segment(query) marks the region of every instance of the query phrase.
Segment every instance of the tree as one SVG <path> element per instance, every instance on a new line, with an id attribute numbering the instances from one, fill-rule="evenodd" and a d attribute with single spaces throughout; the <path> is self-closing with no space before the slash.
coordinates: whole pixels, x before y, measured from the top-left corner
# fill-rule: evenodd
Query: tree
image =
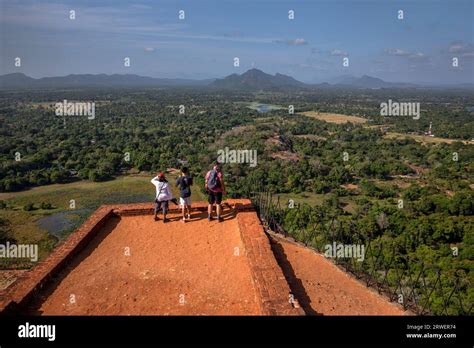
<path id="1" fill-rule="evenodd" d="M 451 214 L 469 216 L 474 214 L 474 194 L 470 191 L 461 191 L 456 193 L 452 199 L 450 205 L 449 210 Z"/>

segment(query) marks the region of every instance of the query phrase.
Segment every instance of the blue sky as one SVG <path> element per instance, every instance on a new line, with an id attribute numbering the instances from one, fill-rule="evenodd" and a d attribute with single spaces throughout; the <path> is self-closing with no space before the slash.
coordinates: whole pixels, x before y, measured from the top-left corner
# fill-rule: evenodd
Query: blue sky
<path id="1" fill-rule="evenodd" d="M 22 72 L 32 77 L 57 76 L 75 73 L 131 73 L 155 77 L 206 78 L 222 77 L 232 73 L 242 73 L 253 66 L 271 74 L 278 72 L 291 75 L 305 82 L 324 82 L 341 75 L 371 75 L 390 81 L 433 83 L 473 82 L 474 65 L 474 1 L 470 0 L 315 0 L 311 1 L 285 0 L 216 0 L 96 1 L 30 1 L 0 0 L 1 57 L 0 74 Z M 14 67 L 14 57 L 22 58 L 22 67 Z M 123 67 L 124 57 L 131 57 L 131 67 Z M 295 10 L 295 20 L 288 20 L 288 10 Z M 233 57 L 240 57 L 240 67 L 233 67 Z M 459 58 L 459 67 L 452 68 L 452 57 Z M 76 10 L 76 20 L 69 19 L 69 10 Z M 397 19 L 397 10 L 404 10 L 404 20 Z M 349 67 L 342 67 L 343 57 L 349 57 Z M 177 14 L 181 10 L 185 11 L 185 20 L 180 20 Z"/>

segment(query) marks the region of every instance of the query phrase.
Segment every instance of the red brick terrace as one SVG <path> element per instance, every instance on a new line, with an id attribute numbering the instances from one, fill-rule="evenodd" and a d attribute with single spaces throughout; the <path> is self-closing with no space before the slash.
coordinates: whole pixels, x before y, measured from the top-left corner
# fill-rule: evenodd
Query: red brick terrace
<path id="1" fill-rule="evenodd" d="M 151 204 L 102 206 L 77 230 L 49 256 L 29 272 L 24 272 L 18 280 L 0 293 L 0 312 L 19 314 L 58 315 L 303 315 L 307 314 L 338 315 L 401 315 L 403 311 L 373 291 L 365 287 L 322 256 L 296 244 L 266 234 L 249 200 L 229 200 L 224 203 L 224 222 L 207 221 L 206 203 L 195 203 L 191 221 L 183 224 L 178 210 L 171 210 L 168 223 L 153 221 Z M 291 292 L 302 307 L 290 303 L 289 298 Z"/>

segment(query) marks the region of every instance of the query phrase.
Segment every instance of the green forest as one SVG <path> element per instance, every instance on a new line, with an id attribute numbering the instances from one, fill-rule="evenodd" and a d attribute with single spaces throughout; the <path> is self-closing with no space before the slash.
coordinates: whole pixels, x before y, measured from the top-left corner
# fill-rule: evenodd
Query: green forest
<path id="1" fill-rule="evenodd" d="M 453 300 L 448 305 L 448 314 L 461 314 L 474 304 L 474 282 L 472 270 L 474 266 L 474 146 L 469 142 L 474 136 L 473 112 L 466 109 L 466 105 L 474 105 L 474 97 L 468 91 L 410 90 L 368 90 L 363 93 L 334 89 L 322 90 L 318 93 L 220 92 L 188 88 L 135 90 L 117 89 L 4 92 L 0 93 L 0 158 L 0 192 L 18 192 L 40 186 L 84 181 L 105 182 L 136 173 L 145 173 L 150 175 L 186 164 L 199 183 L 216 159 L 218 150 L 224 148 L 257 150 L 259 163 L 254 169 L 245 163 L 223 164 L 228 197 L 248 197 L 250 189 L 267 190 L 279 198 L 281 209 L 275 215 L 287 233 L 296 239 L 319 250 L 328 241 L 327 226 L 336 226 L 347 233 L 386 247 L 386 259 L 395 249 L 398 265 L 407 275 L 418 270 L 421 262 L 432 271 L 427 277 L 433 279 L 436 270 L 440 270 L 443 291 L 447 293 L 456 288 L 463 305 Z M 418 100 L 423 107 L 420 120 L 404 117 L 380 117 L 380 102 L 396 98 Z M 56 116 L 51 105 L 64 99 L 96 101 L 96 117 L 90 120 L 83 116 Z M 361 124 L 327 122 L 302 115 L 303 111 L 327 112 L 364 117 L 368 122 Z M 450 142 L 420 142 L 411 138 L 387 138 L 386 131 L 423 136 L 432 122 L 436 137 L 449 138 Z M 13 240 L 7 217 L 0 213 L 0 241 Z M 282 107 L 262 113 L 245 106 L 255 101 Z M 56 202 L 29 202 L 22 209 L 54 209 Z M 435 315 L 443 312 L 442 296 L 435 294 L 429 306 Z M 13 208 L 9 199 L 0 200 L 0 212 Z M 288 208 L 288 199 L 295 201 L 298 208 Z M 288 105 L 294 105 L 295 113 L 288 113 Z"/>

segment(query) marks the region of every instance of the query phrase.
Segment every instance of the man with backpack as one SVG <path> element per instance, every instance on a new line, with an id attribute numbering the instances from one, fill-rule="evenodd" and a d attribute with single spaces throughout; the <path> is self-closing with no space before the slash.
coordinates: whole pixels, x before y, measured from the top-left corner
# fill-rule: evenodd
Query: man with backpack
<path id="1" fill-rule="evenodd" d="M 181 171 L 181 175 L 177 178 L 176 182 L 176 186 L 180 188 L 180 204 L 182 208 L 182 220 L 184 224 L 187 218 L 189 220 L 191 216 L 190 214 L 191 208 L 191 187 L 193 184 L 193 180 L 191 176 L 190 178 L 188 167 L 183 167 Z M 186 213 L 187 210 L 187 215 Z"/>
<path id="2" fill-rule="evenodd" d="M 208 194 L 208 220 L 211 221 L 212 219 L 212 213 L 214 202 L 217 206 L 217 219 L 220 223 L 222 220 L 221 215 L 222 209 L 221 204 L 222 200 L 222 196 L 226 194 L 223 176 L 219 163 L 216 163 L 213 168 L 206 174 L 205 181 L 205 187 Z"/>

